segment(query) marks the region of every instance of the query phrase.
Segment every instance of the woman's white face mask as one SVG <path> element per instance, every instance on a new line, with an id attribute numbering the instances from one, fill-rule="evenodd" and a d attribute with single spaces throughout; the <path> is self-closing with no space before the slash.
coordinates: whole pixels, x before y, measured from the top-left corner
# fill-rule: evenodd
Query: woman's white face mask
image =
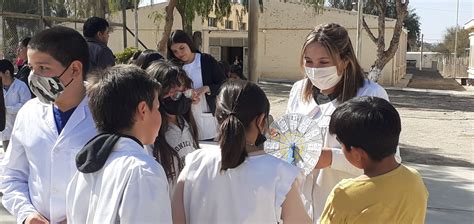
<path id="1" fill-rule="evenodd" d="M 326 90 L 331 88 L 335 86 L 341 80 L 342 76 L 338 75 L 337 68 L 336 66 L 325 67 L 321 68 L 317 68 L 307 67 L 305 65 L 305 72 L 307 76 L 310 80 L 314 86 L 321 90 Z"/>

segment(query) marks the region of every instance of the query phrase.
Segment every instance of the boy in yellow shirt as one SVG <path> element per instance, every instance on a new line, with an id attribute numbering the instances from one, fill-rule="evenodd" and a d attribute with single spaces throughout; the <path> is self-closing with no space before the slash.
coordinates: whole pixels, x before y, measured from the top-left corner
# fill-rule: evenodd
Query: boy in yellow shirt
<path id="1" fill-rule="evenodd" d="M 427 205 L 428 193 L 419 173 L 415 169 L 407 167 L 396 162 L 394 155 L 397 147 L 401 130 L 400 116 L 394 107 L 386 100 L 375 97 L 360 97 L 348 101 L 340 105 L 332 115 L 329 127 L 330 134 L 335 134 L 342 146 L 345 157 L 354 166 L 364 170 L 364 174 L 355 178 L 342 180 L 339 184 L 335 186 L 328 198 L 319 223 L 404 223 L 424 223 Z"/>

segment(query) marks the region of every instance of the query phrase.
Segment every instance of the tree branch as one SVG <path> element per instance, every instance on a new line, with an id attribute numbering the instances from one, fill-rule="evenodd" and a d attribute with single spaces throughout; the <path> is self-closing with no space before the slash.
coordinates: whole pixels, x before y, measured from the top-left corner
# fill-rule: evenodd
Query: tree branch
<path id="1" fill-rule="evenodd" d="M 401 0 L 396 0 L 396 5 L 397 19 L 394 30 L 392 39 L 391 40 L 389 47 L 384 53 L 384 58 L 392 58 L 398 49 L 398 47 L 402 30 L 403 26 L 403 22 L 408 13 L 408 7 L 409 0 L 405 0 L 405 4 L 401 4 Z"/>
<path id="2" fill-rule="evenodd" d="M 366 22 L 364 17 L 362 17 L 362 22 L 363 22 L 362 24 L 364 28 L 368 34 L 370 39 L 375 43 L 373 44 L 377 44 L 378 38 L 376 38 L 368 26 Z"/>

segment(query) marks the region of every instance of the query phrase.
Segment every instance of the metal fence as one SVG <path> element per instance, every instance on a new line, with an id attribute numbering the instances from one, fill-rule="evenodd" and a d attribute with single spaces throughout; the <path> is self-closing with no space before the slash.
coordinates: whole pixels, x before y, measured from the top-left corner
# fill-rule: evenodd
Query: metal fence
<path id="1" fill-rule="evenodd" d="M 110 13 L 109 7 L 100 4 L 106 4 L 110 1 L 92 0 L 89 1 L 85 0 L 0 0 L 0 58 L 4 58 L 9 60 L 14 61 L 17 55 L 17 51 L 18 43 L 25 37 L 30 37 L 43 29 L 59 25 L 70 27 L 75 29 L 82 33 L 82 26 L 86 19 L 92 16 L 106 17 Z M 123 18 L 106 18 L 115 31 L 123 31 L 124 44 L 126 44 L 126 33 L 131 31 L 124 24 Z"/>
<path id="2" fill-rule="evenodd" d="M 450 57 L 445 57 L 438 59 L 437 66 L 438 70 L 442 75 L 443 77 L 450 78 L 467 78 L 468 76 L 468 71 L 467 73 L 469 62 L 469 58 L 467 57 L 458 58 Z"/>

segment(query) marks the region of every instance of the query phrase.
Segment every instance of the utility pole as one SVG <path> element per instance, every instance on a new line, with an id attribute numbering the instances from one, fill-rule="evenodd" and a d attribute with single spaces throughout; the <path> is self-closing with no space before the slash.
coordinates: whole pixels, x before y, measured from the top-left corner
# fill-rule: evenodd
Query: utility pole
<path id="1" fill-rule="evenodd" d="M 121 1 L 122 13 L 123 30 L 123 45 L 124 51 L 127 47 L 127 23 L 126 16 L 127 18 L 126 11 L 126 5 L 124 1 Z"/>
<path id="2" fill-rule="evenodd" d="M 248 22 L 249 26 L 248 33 L 249 46 L 248 47 L 249 51 L 248 62 L 249 68 L 248 76 L 249 80 L 256 83 L 258 81 L 257 68 L 258 48 L 257 50 L 258 38 L 258 27 L 259 5 L 259 1 L 255 0 L 249 0 L 249 13 Z"/>
<path id="3" fill-rule="evenodd" d="M 138 48 L 138 0 L 135 0 L 134 3 L 135 3 L 134 5 L 135 11 L 134 9 L 135 13 L 134 11 L 135 15 L 134 13 L 135 21 L 135 32 L 134 30 L 135 36 L 135 48 L 139 49 Z"/>
<path id="4" fill-rule="evenodd" d="M 357 33 L 356 50 L 356 54 L 357 58 L 361 63 L 361 55 L 362 39 L 361 35 L 363 18 L 363 0 L 358 0 L 358 14 L 357 29 Z"/>
<path id="5" fill-rule="evenodd" d="M 457 51 L 458 33 L 458 28 L 459 10 L 459 0 L 457 0 L 456 17 L 455 37 L 454 48 L 454 77 L 458 76 L 457 75 Z"/>
<path id="6" fill-rule="evenodd" d="M 421 71 L 423 67 L 423 40 L 424 34 L 421 34 L 421 40 L 420 55 L 420 61 L 419 70 Z"/>

